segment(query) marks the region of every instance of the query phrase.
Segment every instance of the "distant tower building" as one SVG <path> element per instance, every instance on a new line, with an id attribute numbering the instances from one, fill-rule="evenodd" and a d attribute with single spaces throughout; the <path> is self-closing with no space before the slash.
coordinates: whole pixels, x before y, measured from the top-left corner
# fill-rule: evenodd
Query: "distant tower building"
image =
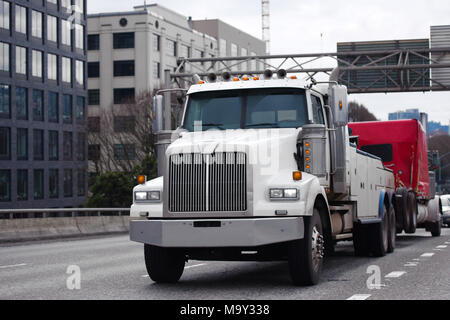
<path id="1" fill-rule="evenodd" d="M 392 113 L 389 114 L 389 120 L 400 120 L 415 119 L 419 121 L 421 120 L 421 117 L 419 109 L 408 109 L 404 111 L 399 111 Z"/>
<path id="2" fill-rule="evenodd" d="M 270 1 L 268 0 L 262 0 L 262 38 L 266 45 L 266 54 L 269 55 L 270 53 Z"/>

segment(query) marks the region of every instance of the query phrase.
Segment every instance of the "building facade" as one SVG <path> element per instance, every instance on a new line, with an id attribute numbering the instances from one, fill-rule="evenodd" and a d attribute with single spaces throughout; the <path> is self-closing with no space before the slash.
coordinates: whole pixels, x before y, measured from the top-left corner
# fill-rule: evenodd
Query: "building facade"
<path id="1" fill-rule="evenodd" d="M 157 4 L 135 7 L 134 11 L 96 14 L 88 15 L 88 74 L 89 144 L 90 173 L 100 173 L 105 167 L 109 170 L 123 170 L 116 166 L 117 162 L 136 159 L 140 148 L 132 141 L 126 142 L 126 131 L 134 127 L 137 117 L 128 115 L 123 106 L 126 102 L 131 101 L 144 92 L 153 92 L 164 85 L 164 70 L 174 71 L 177 67 L 177 57 L 198 58 L 217 57 L 222 54 L 226 56 L 257 55 L 264 54 L 264 42 L 217 20 L 210 22 L 218 28 L 210 28 L 209 24 L 203 28 L 191 19 Z M 198 63 L 186 67 L 185 71 L 196 73 L 209 68 L 212 64 Z M 106 146 L 104 139 L 107 135 L 113 137 Z M 114 113 L 113 119 L 104 113 Z M 103 164 L 99 170 L 98 162 Z"/>
<path id="2" fill-rule="evenodd" d="M 83 206 L 87 199 L 87 117 L 86 38 L 86 0 L 0 0 L 0 209 L 78 207 Z"/>
<path id="3" fill-rule="evenodd" d="M 450 136 L 450 129 L 449 125 L 443 125 L 439 122 L 432 121 L 428 122 L 428 131 L 430 135 L 431 136 L 432 136 L 437 133 L 438 134 L 449 134 Z"/>
<path id="4" fill-rule="evenodd" d="M 198 20 L 190 21 L 192 28 L 201 32 L 209 35 L 217 39 L 218 49 L 218 56 L 222 57 L 245 56 L 260 56 L 266 54 L 265 50 L 266 44 L 260 39 L 254 37 L 218 19 L 209 19 L 205 20 Z M 230 62 L 230 66 L 232 70 L 237 72 L 242 71 L 255 71 L 262 70 L 264 67 L 260 61 L 254 60 L 241 63 L 236 63 Z"/>
<path id="5" fill-rule="evenodd" d="M 413 119 L 420 120 L 420 113 L 419 109 L 408 109 L 404 111 L 398 111 L 393 113 L 389 113 L 389 119 L 390 121 L 395 120 L 404 120 Z"/>

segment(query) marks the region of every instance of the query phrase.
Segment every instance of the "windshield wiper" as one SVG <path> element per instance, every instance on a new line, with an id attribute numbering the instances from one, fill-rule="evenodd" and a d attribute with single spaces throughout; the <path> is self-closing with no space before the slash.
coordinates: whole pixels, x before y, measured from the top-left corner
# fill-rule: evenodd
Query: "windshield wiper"
<path id="1" fill-rule="evenodd" d="M 265 126 L 269 126 L 277 128 L 279 128 L 279 124 L 277 123 L 259 123 L 255 124 L 248 124 L 244 127 L 252 127 Z"/>

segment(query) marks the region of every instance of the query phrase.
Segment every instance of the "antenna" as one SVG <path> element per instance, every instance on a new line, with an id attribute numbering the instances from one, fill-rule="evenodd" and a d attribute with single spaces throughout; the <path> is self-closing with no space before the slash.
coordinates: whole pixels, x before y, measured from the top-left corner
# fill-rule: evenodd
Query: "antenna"
<path id="1" fill-rule="evenodd" d="M 269 55 L 270 53 L 270 0 L 262 0 L 262 40 L 265 42 L 266 46 L 266 54 Z"/>

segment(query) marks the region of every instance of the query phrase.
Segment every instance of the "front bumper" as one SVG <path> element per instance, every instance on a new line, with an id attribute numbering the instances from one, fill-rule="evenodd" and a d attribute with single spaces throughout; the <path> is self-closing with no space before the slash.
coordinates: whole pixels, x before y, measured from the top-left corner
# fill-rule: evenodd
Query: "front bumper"
<path id="1" fill-rule="evenodd" d="M 304 222 L 302 217 L 288 217 L 284 218 L 233 219 L 187 220 L 135 220 L 130 222 L 130 240 L 161 247 L 186 248 L 206 248 L 233 247 L 255 247 L 301 239 L 304 237 Z"/>

